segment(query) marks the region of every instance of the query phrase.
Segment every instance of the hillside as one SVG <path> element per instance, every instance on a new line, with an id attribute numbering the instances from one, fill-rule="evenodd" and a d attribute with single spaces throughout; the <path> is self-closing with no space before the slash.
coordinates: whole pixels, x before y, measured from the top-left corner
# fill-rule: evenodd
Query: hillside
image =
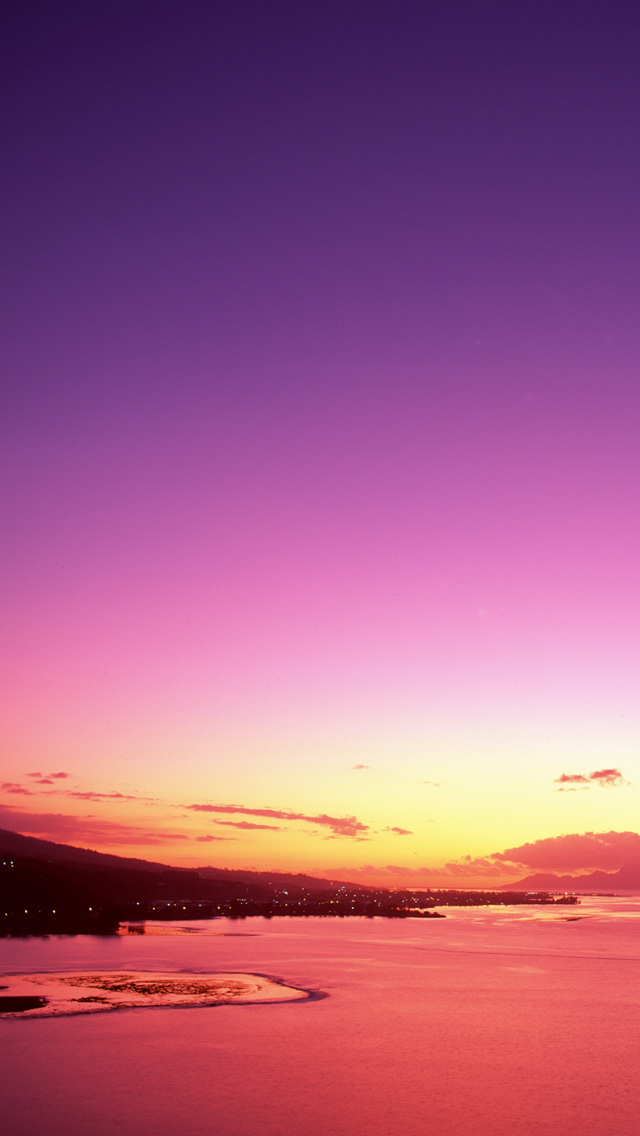
<path id="1" fill-rule="evenodd" d="M 268 888 L 271 883 L 279 888 L 304 888 L 308 890 L 320 890 L 339 885 L 342 881 L 329 880 L 302 874 L 297 874 L 236 869 L 225 869 L 208 866 L 193 868 L 175 868 L 163 863 L 114 855 L 57 843 L 19 834 L 10 830 L 0 829 L 0 853 L 16 855 L 30 859 L 115 869 L 152 873 L 177 873 L 184 882 L 189 874 L 225 884 L 231 883 L 250 884 Z M 359 886 L 349 884 L 352 889 Z"/>
<path id="2" fill-rule="evenodd" d="M 114 932 L 121 921 L 149 918 L 161 919 L 236 916 L 265 912 L 271 905 L 306 902 L 313 895 L 333 894 L 343 885 L 302 875 L 208 868 L 186 869 L 72 847 L 0 830 L 0 894 L 2 899 L 0 934 L 28 934 Z M 349 892 L 360 891 L 355 884 Z"/>
<path id="3" fill-rule="evenodd" d="M 116 856 L 27 836 L 8 830 L 0 829 L 0 852 L 16 854 L 29 858 L 90 864 L 120 866 L 130 868 L 134 866 L 141 871 L 154 871 L 167 868 L 164 864 L 133 858 Z"/>

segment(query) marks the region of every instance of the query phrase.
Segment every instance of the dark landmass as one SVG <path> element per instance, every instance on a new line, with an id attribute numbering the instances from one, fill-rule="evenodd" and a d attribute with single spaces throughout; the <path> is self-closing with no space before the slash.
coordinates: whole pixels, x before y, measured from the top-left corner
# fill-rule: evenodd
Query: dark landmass
<path id="1" fill-rule="evenodd" d="M 96 866 L 101 868 L 110 867 L 151 873 L 168 872 L 184 875 L 196 873 L 205 878 L 229 884 L 246 883 L 263 884 L 266 879 L 276 881 L 281 888 L 303 884 L 309 890 L 316 888 L 320 890 L 346 882 L 313 877 L 300 873 L 296 874 L 235 869 L 225 869 L 206 866 L 193 869 L 176 869 L 159 862 L 152 862 L 136 858 L 124 857 L 56 843 L 24 835 L 0 828 L 0 854 L 13 853 L 24 858 Z M 358 889 L 359 885 L 349 884 L 352 889 Z"/>
<path id="2" fill-rule="evenodd" d="M 46 1006 L 48 1001 L 46 998 L 34 996 L 0 996 L 0 1013 L 11 1013 L 22 1012 L 36 1009 L 40 1009 Z"/>
<path id="3" fill-rule="evenodd" d="M 545 890 L 475 891 L 456 889 L 398 890 L 375 888 L 300 875 L 210 868 L 182 869 L 64 846 L 0 830 L 0 936 L 64 934 L 116 934 L 121 923 L 135 924 L 147 920 L 197 919 L 290 916 L 357 916 L 395 918 L 441 918 L 435 907 L 575 903 L 575 896 L 552 897 Z"/>

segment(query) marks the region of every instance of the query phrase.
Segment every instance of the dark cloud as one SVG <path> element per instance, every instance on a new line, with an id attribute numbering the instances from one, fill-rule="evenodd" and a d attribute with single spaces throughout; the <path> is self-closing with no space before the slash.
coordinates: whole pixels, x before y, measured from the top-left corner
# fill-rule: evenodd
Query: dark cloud
<path id="1" fill-rule="evenodd" d="M 360 763 L 353 766 L 353 770 L 366 770 L 370 769 L 370 766 L 366 764 L 362 764 Z"/>
<path id="2" fill-rule="evenodd" d="M 8 782 L 3 782 L 0 786 L 1 790 L 9 794 L 22 795 L 35 795 L 32 790 L 16 783 Z"/>
<path id="3" fill-rule="evenodd" d="M 219 814 L 235 814 L 290 821 L 303 821 L 330 828 L 334 835 L 353 837 L 361 835 L 369 830 L 369 826 L 359 821 L 354 816 L 338 818 L 323 814 L 313 816 L 297 813 L 287 810 L 277 810 L 269 808 L 255 809 L 232 805 L 191 804 L 183 807 L 196 811 Z"/>
<path id="4" fill-rule="evenodd" d="M 555 779 L 555 783 L 560 785 L 559 791 L 571 791 L 577 787 L 586 788 L 592 784 L 596 784 L 603 788 L 607 788 L 630 785 L 623 777 L 620 770 L 615 768 L 609 768 L 595 771 L 589 774 L 563 774 Z"/>
<path id="5" fill-rule="evenodd" d="M 400 827 L 396 826 L 388 826 L 382 831 L 391 832 L 395 834 L 403 836 L 406 835 L 413 835 L 413 832 L 410 830 L 406 830 Z"/>
<path id="6" fill-rule="evenodd" d="M 197 842 L 202 842 L 206 843 L 213 842 L 220 842 L 231 841 L 235 839 L 234 837 L 226 837 L 215 835 L 205 835 L 203 836 L 199 836 L 195 838 Z"/>

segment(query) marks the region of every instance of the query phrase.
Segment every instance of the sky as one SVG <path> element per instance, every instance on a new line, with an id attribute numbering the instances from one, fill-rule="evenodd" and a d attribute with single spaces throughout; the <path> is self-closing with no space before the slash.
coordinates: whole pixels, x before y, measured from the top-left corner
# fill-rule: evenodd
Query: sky
<path id="1" fill-rule="evenodd" d="M 1 18 L 2 150 L 7 171 L 2 192 L 2 665 L 0 826 L 41 838 L 174 864 L 299 871 L 384 885 L 480 886 L 516 880 L 532 870 L 613 870 L 638 853 L 640 388 L 639 379 L 640 10 L 634 0 L 317 0 L 125 0 L 7 0 Z"/>

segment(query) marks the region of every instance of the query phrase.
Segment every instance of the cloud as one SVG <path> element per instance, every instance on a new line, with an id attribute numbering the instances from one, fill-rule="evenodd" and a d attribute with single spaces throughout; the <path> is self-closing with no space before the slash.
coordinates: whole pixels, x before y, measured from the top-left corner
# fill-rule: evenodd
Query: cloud
<path id="1" fill-rule="evenodd" d="M 223 842 L 227 841 L 231 841 L 235 839 L 234 837 L 225 837 L 217 835 L 210 835 L 199 836 L 195 838 L 197 842 L 203 842 L 205 843 L 222 841 Z"/>
<path id="2" fill-rule="evenodd" d="M 223 821 L 217 820 L 213 822 L 218 825 L 230 826 L 244 830 L 261 830 L 282 831 L 282 826 L 261 824 L 258 824 L 246 821 Z"/>
<path id="3" fill-rule="evenodd" d="M 455 861 L 445 864 L 442 874 L 454 878 L 485 876 L 489 877 L 512 876 L 522 870 L 521 866 L 515 866 L 511 863 L 505 863 L 495 860 L 492 856 L 486 857 L 476 857 L 466 856 L 459 861 Z"/>
<path id="4" fill-rule="evenodd" d="M 338 872 L 346 879 L 379 880 L 379 886 L 385 886 L 385 880 L 392 886 L 418 887 L 422 889 L 431 887 L 446 888 L 473 888 L 478 886 L 478 880 L 487 879 L 499 883 L 506 877 L 512 877 L 523 874 L 522 867 L 498 863 L 486 857 L 468 858 L 463 861 L 449 863 L 439 867 L 424 865 L 417 867 L 409 867 L 405 865 L 389 864 L 380 866 L 368 865 L 358 868 L 325 869 L 321 874 L 335 877 Z"/>
<path id="5" fill-rule="evenodd" d="M 425 780 L 420 783 L 427 785 L 431 785 L 433 787 L 440 787 L 440 783 L 428 780 Z"/>
<path id="6" fill-rule="evenodd" d="M 366 770 L 370 769 L 370 765 L 358 763 L 352 767 L 354 771 L 355 770 Z"/>
<path id="7" fill-rule="evenodd" d="M 232 805 L 191 804 L 184 807 L 191 810 L 219 814 L 235 814 L 291 821 L 303 821 L 330 828 L 334 835 L 353 837 L 361 835 L 369 830 L 369 826 L 357 820 L 354 816 L 338 818 L 323 814 L 313 816 L 297 813 L 287 810 L 277 810 L 269 808 L 255 809 Z"/>
<path id="8" fill-rule="evenodd" d="M 44 774 L 37 772 L 27 773 L 27 776 L 39 784 L 53 784 L 56 780 L 69 778 L 71 774 L 62 771 Z"/>
<path id="9" fill-rule="evenodd" d="M 400 827 L 396 826 L 387 826 L 383 831 L 387 832 L 391 832 L 397 835 L 403 836 L 406 835 L 413 835 L 414 833 L 410 830 L 406 830 Z"/>
<path id="10" fill-rule="evenodd" d="M 62 795 L 81 800 L 92 801 L 109 800 L 132 801 L 139 801 L 151 803 L 157 800 L 157 798 L 142 797 L 137 795 L 120 793 L 115 791 L 107 793 L 94 791 L 83 791 L 59 790 L 58 792 Z"/>
<path id="11" fill-rule="evenodd" d="M 492 854 L 492 859 L 541 870 L 576 871 L 590 871 L 598 869 L 612 871 L 617 870 L 626 862 L 640 862 L 640 834 L 633 832 L 612 832 L 598 833 L 569 834 L 546 838 Z"/>
<path id="12" fill-rule="evenodd" d="M 51 813 L 40 814 L 23 812 L 12 806 L 0 806 L 0 826 L 25 835 L 36 835 L 42 838 L 65 843 L 88 845 L 159 845 L 189 839 L 185 834 L 170 832 L 153 832 L 139 826 L 128 825 L 101 819 L 91 815 L 79 816 Z"/>
<path id="13" fill-rule="evenodd" d="M 616 767 L 594 771 L 589 774 L 563 774 L 555 779 L 555 783 L 560 785 L 559 791 L 572 791 L 576 786 L 587 788 L 592 784 L 596 784 L 603 788 L 607 788 L 623 786 L 629 786 L 629 782 L 624 779 L 620 771 Z"/>
<path id="14" fill-rule="evenodd" d="M 457 861 L 452 861 L 437 869 L 425 867 L 413 869 L 388 864 L 379 870 L 369 866 L 362 874 L 375 874 L 414 878 L 419 877 L 452 884 L 456 879 L 514 877 L 534 871 L 567 872 L 616 871 L 626 863 L 640 863 L 640 834 L 633 832 L 613 832 L 570 834 L 545 838 L 484 856 L 466 856 Z"/>
<path id="15" fill-rule="evenodd" d="M 359 877 L 368 878 L 372 877 L 382 879 L 390 877 L 394 879 L 406 879 L 423 880 L 425 885 L 434 877 L 440 875 L 441 871 L 429 867 L 411 868 L 401 865 L 390 864 L 379 866 L 369 865 L 358 867 L 324 869 L 320 874 L 334 878 L 339 875 L 347 879 L 355 879 Z"/>
<path id="16" fill-rule="evenodd" d="M 597 833 L 569 834 L 546 838 L 514 847 L 482 857 L 467 856 L 458 861 L 447 864 L 445 868 L 453 876 L 513 875 L 531 871 L 572 872 L 590 872 L 595 870 L 614 871 L 630 862 L 640 862 L 640 835 L 633 832 L 613 832 Z"/>
<path id="17" fill-rule="evenodd" d="M 590 775 L 590 780 L 598 784 L 602 787 L 613 787 L 619 785 L 623 785 L 628 786 L 630 783 L 625 780 L 618 769 L 612 768 L 592 772 Z"/>
<path id="18" fill-rule="evenodd" d="M 69 777 L 67 773 L 59 772 L 46 777 L 33 773 L 26 775 L 32 779 L 29 787 L 17 783 L 5 782 L 0 785 L 0 789 L 8 793 L 26 795 L 59 795 L 74 799 L 86 801 L 137 801 L 147 803 L 154 803 L 158 799 L 131 794 L 125 794 L 117 791 L 105 792 L 88 790 L 84 791 L 56 787 L 56 780 Z M 37 789 L 32 786 L 50 786 L 55 786 L 51 789 Z"/>
<path id="19" fill-rule="evenodd" d="M 32 790 L 16 783 L 8 782 L 4 782 L 0 784 L 0 789 L 8 794 L 23 795 L 35 795 Z"/>
<path id="20" fill-rule="evenodd" d="M 589 779 L 586 775 L 576 774 L 563 774 L 555 780 L 555 783 L 559 784 L 563 787 L 567 785 L 579 785 L 587 787 L 589 783 Z"/>
<path id="21" fill-rule="evenodd" d="M 545 838 L 484 856 L 467 856 L 437 868 L 428 866 L 412 867 L 390 864 L 325 869 L 317 872 L 329 877 L 376 882 L 379 886 L 452 887 L 477 887 L 513 881 L 533 871 L 543 871 L 561 873 L 587 873 L 597 870 L 613 872 L 628 864 L 640 865 L 640 834 L 633 832 L 613 832 L 572 834 Z"/>

